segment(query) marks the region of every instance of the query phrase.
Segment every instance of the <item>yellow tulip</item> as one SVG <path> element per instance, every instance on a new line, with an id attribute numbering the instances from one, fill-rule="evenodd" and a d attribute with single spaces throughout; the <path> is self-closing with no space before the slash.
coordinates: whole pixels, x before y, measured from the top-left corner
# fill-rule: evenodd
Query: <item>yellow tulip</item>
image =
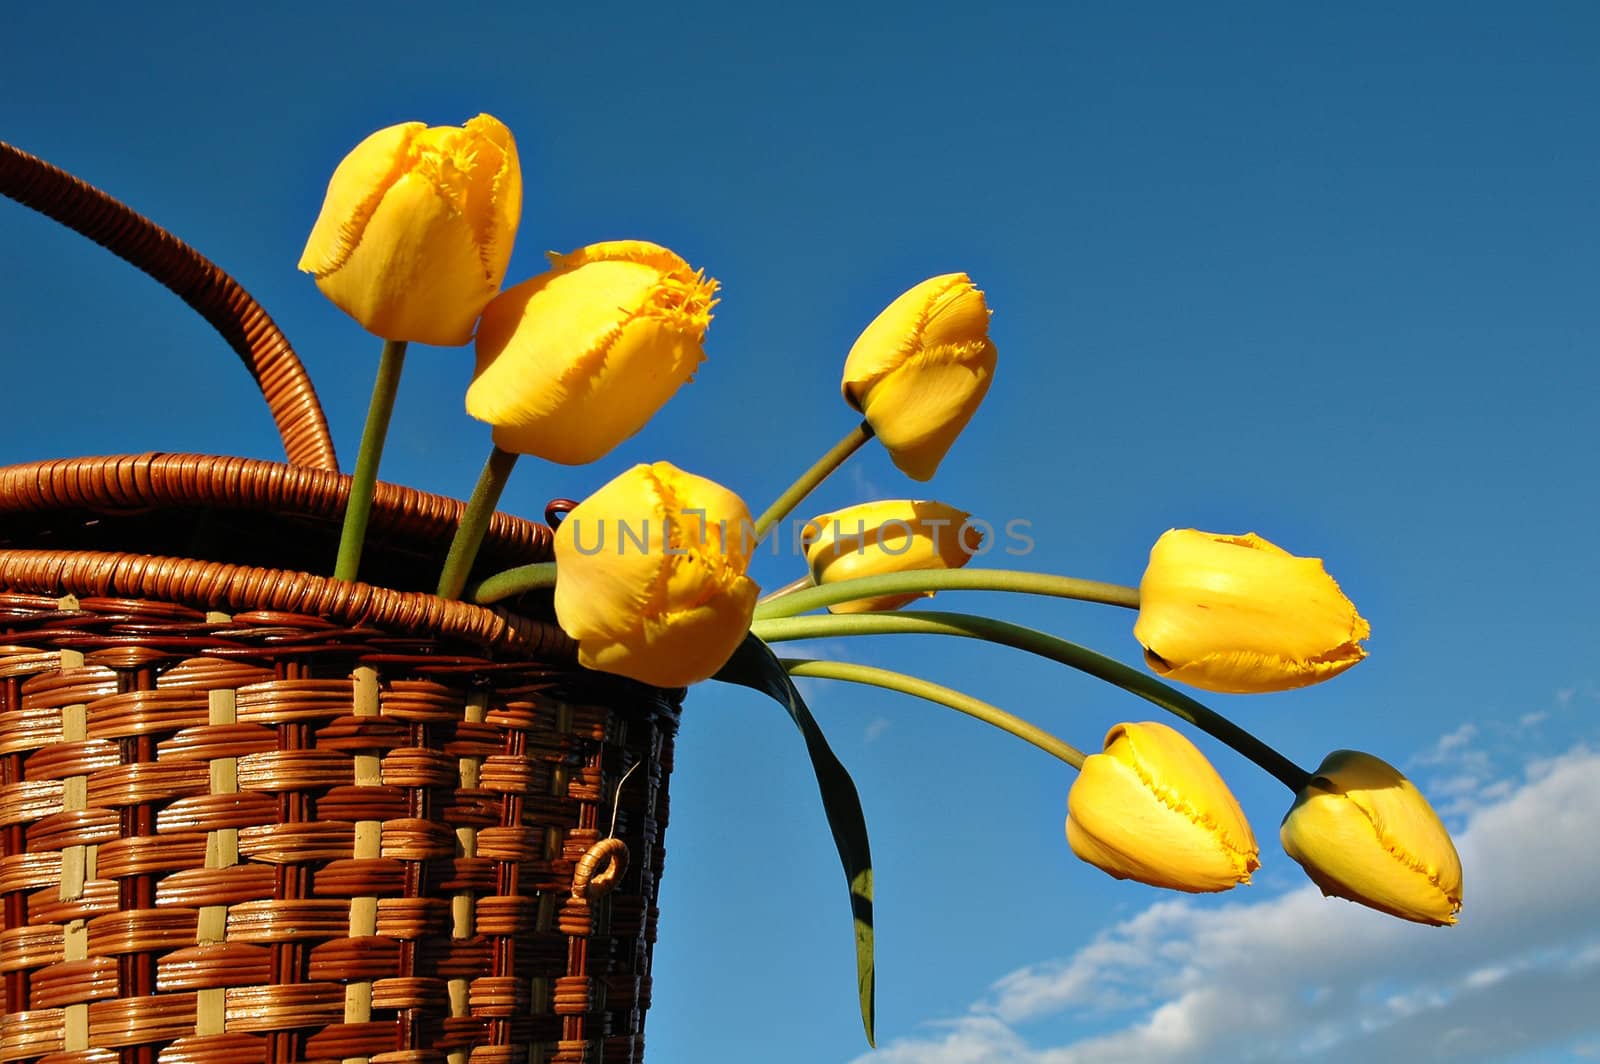
<path id="1" fill-rule="evenodd" d="M 1255 534 L 1238 536 L 1174 529 L 1163 534 L 1153 548 L 1140 585 L 1140 612 L 1133 631 L 1151 668 L 1161 676 L 1207 690 L 1228 693 L 1257 693 L 1302 687 L 1331 678 L 1367 656 L 1360 642 L 1370 636 L 1370 627 L 1317 558 L 1296 557 Z"/>
<path id="2" fill-rule="evenodd" d="M 1257 843 L 1238 803 L 1209 761 L 1181 734 L 1162 723 L 1119 723 L 1106 736 L 1104 753 L 1088 756 L 1069 794 L 1066 834 L 1073 853 L 1115 877 L 1191 893 L 1223 891 L 1250 880 L 1250 873 L 1259 866 Z"/>
<path id="3" fill-rule="evenodd" d="M 557 529 L 553 545 L 558 575 L 553 602 L 560 626 L 579 644 L 579 661 L 587 667 L 633 678 L 660 687 L 686 686 L 710 677 L 728 660 L 749 629 L 759 589 L 746 575 L 755 541 L 750 513 L 741 498 L 719 485 L 663 462 L 637 465 L 616 477 L 571 511 Z"/>
<path id="4" fill-rule="evenodd" d="M 336 168 L 298 268 L 313 275 L 320 291 L 369 331 L 385 339 L 448 346 L 465 345 L 483 308 L 502 285 L 522 211 L 522 178 L 511 131 L 491 115 L 481 114 L 459 127 L 427 127 L 418 121 L 392 126 L 369 135 Z"/>
<path id="5" fill-rule="evenodd" d="M 636 432 L 689 380 L 704 357 L 703 344 L 718 284 L 666 248 L 643 241 L 614 241 L 591 245 L 567 255 L 550 254 L 553 269 L 503 292 L 486 307 L 476 340 L 477 372 L 465 400 L 469 414 L 492 425 L 497 447 L 573 466 L 595 461 Z"/>
<path id="6" fill-rule="evenodd" d="M 819 585 L 859 577 L 909 571 L 964 567 L 981 546 L 982 533 L 966 523 L 970 514 L 935 501 L 892 500 L 864 504 L 821 515 L 808 522 L 801 536 L 814 582 Z M 893 610 L 922 597 L 931 597 L 933 592 L 916 592 L 857 600 L 828 607 L 831 612 L 840 614 Z"/>
<path id="7" fill-rule="evenodd" d="M 1326 757 L 1281 824 L 1280 837 L 1284 850 L 1300 864 L 1325 895 L 1342 897 L 1407 920 L 1434 925 L 1455 924 L 1462 901 L 1462 868 L 1452 840 L 1424 796 L 1396 768 L 1369 754 L 1341 749 Z"/>
<path id="8" fill-rule="evenodd" d="M 928 481 L 981 402 L 990 385 L 998 354 L 988 335 L 989 312 L 982 293 L 964 273 L 952 273 L 925 280 L 893 301 L 860 335 L 847 356 L 841 389 L 847 402 L 863 414 L 899 469 L 915 480 Z"/>

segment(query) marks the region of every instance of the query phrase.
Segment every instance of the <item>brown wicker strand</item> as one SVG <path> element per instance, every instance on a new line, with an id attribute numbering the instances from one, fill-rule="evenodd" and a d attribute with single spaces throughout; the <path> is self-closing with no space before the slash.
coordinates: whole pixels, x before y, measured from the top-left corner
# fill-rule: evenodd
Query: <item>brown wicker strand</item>
<path id="1" fill-rule="evenodd" d="M 165 507 L 202 507 L 272 514 L 289 513 L 336 522 L 343 518 L 350 478 L 331 471 L 244 458 L 175 453 L 148 454 L 48 460 L 0 468 L 0 513 L 47 513 L 66 509 L 102 512 L 135 511 Z M 394 531 L 421 538 L 436 537 L 449 541 L 465 507 L 457 500 L 380 481 L 376 487 L 369 536 L 376 540 Z M 552 536 L 549 527 L 498 512 L 493 515 L 484 548 L 486 554 L 513 555 L 519 564 L 550 559 Z"/>
<path id="2" fill-rule="evenodd" d="M 168 557 L 153 557 L 85 551 L 0 550 L 0 567 L 10 588 L 42 595 L 54 589 L 85 597 L 146 598 L 196 604 L 201 608 L 231 611 L 247 608 L 329 619 L 345 625 L 371 625 L 413 634 L 425 632 L 491 649 L 524 653 L 541 660 L 574 661 L 575 645 L 556 625 L 494 608 L 477 606 L 417 592 L 405 592 L 301 573 Z"/>
<path id="3" fill-rule="evenodd" d="M 113 197 L 48 163 L 0 140 L 0 193 L 69 227 L 125 259 L 176 294 L 218 331 L 244 362 L 268 404 L 291 463 L 335 471 L 339 466 L 325 420 L 311 381 L 286 338 L 267 312 L 228 274 L 197 251 Z"/>

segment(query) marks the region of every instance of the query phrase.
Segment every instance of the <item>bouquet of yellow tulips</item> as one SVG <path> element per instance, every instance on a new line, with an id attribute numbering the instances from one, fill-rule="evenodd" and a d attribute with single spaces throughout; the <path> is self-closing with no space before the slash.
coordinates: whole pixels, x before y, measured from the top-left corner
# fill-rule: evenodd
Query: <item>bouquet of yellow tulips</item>
<path id="1" fill-rule="evenodd" d="M 1041 656 L 1107 681 L 1228 744 L 1287 786 L 1294 797 L 1279 831 L 1283 848 L 1324 892 L 1421 924 L 1454 924 L 1462 901 L 1461 863 L 1437 815 L 1408 779 L 1374 755 L 1340 749 L 1308 771 L 1172 684 L 1227 694 L 1281 691 L 1327 681 L 1362 661 L 1370 628 L 1317 558 L 1298 557 L 1259 536 L 1172 529 L 1157 537 L 1138 587 L 1059 575 L 971 566 L 988 531 L 960 508 L 933 500 L 877 500 L 792 522 L 807 563 L 793 582 L 764 596 L 748 574 L 753 554 L 823 480 L 874 439 L 910 479 L 929 482 L 978 410 L 997 368 L 987 297 L 964 272 L 947 273 L 915 283 L 865 326 L 844 360 L 841 391 L 855 425 L 758 515 L 730 488 L 662 461 L 634 466 L 555 517 L 554 559 L 474 578 L 474 564 L 499 500 L 521 455 L 573 466 L 594 462 L 640 431 L 700 368 L 719 284 L 669 249 L 643 240 L 606 241 L 551 256 L 548 271 L 503 288 L 522 205 L 521 173 L 514 137 L 500 121 L 482 114 L 459 127 L 393 126 L 366 137 L 336 168 L 299 264 L 326 296 L 383 344 L 332 577 L 358 580 L 372 501 L 407 344 L 475 345 L 476 371 L 465 397 L 466 413 L 490 426 L 488 455 L 437 580 L 437 596 L 486 604 L 551 587 L 554 615 L 585 667 L 667 689 L 713 680 L 745 686 L 776 700 L 801 730 L 847 881 L 866 1039 L 874 1040 L 873 871 L 866 821 L 855 789 L 792 680 L 803 676 L 866 684 L 927 699 L 1011 733 L 1078 770 L 1066 801 L 1065 838 L 1073 853 L 1112 876 L 1183 892 L 1217 892 L 1248 882 L 1262 861 L 1255 834 L 1221 775 L 1177 727 L 1136 719 L 1111 728 L 1100 752 L 1086 754 L 1035 723 L 924 678 L 854 663 L 777 657 L 774 643 L 892 633 L 977 639 Z M 937 593 L 964 589 L 1065 597 L 1132 610 L 1142 669 L 1047 633 L 984 615 L 905 608 Z"/>
<path id="2" fill-rule="evenodd" d="M 871 684 L 929 699 L 1013 733 L 1080 770 L 1069 794 L 1065 836 L 1074 854 L 1114 876 L 1186 892 L 1222 891 L 1248 881 L 1261 860 L 1253 831 L 1219 773 L 1177 729 L 1153 721 L 1118 724 L 1091 756 L 1003 710 L 921 678 L 851 663 L 777 659 L 769 644 L 795 639 L 906 632 L 983 639 L 1042 655 L 1120 686 L 1235 747 L 1289 787 L 1295 798 L 1279 832 L 1284 849 L 1324 891 L 1418 923 L 1454 924 L 1461 902 L 1461 865 L 1448 835 L 1424 797 L 1394 768 L 1367 753 L 1334 751 L 1311 773 L 1157 677 L 1227 694 L 1280 691 L 1325 681 L 1362 661 L 1370 628 L 1318 559 L 1298 557 L 1261 537 L 1173 529 L 1158 537 L 1138 589 L 1046 574 L 962 568 L 979 552 L 982 533 L 959 509 L 934 501 L 875 501 L 813 518 L 800 526 L 809 572 L 764 600 L 747 574 L 753 550 L 831 473 L 873 438 L 912 480 L 930 481 L 988 391 L 997 362 L 985 296 L 963 272 L 935 276 L 910 287 L 865 327 L 843 363 L 842 397 L 864 419 L 756 518 L 734 491 L 663 461 L 630 469 L 575 506 L 557 528 L 554 564 L 523 566 L 465 586 L 475 549 L 518 454 L 569 464 L 591 463 L 643 428 L 699 367 L 718 284 L 667 249 L 642 241 L 611 241 L 552 256 L 550 271 L 500 291 L 522 198 L 515 146 L 505 126 L 483 114 L 459 129 L 401 125 L 372 134 L 338 167 L 301 262 L 325 293 L 386 345 L 357 479 L 373 480 L 405 342 L 476 343 L 477 371 L 466 398 L 467 412 L 492 426 L 493 447 L 439 584 L 439 594 L 486 601 L 553 584 L 555 614 L 587 667 L 670 688 L 715 679 L 751 686 L 779 700 L 804 733 L 852 897 L 863 1022 L 873 1040 L 872 868 L 865 821 L 851 782 L 789 677 L 808 676 Z M 893 612 L 927 595 L 966 588 L 1061 596 L 1132 608 L 1148 674 L 1045 633 L 979 615 Z M 359 504 L 352 501 L 338 576 L 354 579 L 362 533 Z"/>

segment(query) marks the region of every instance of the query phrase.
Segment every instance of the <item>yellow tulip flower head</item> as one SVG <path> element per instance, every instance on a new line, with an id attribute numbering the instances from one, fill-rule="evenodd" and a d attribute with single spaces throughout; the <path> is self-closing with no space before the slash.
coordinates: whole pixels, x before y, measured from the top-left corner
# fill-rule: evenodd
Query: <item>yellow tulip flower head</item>
<path id="1" fill-rule="evenodd" d="M 1331 678 L 1367 656 L 1360 642 L 1370 636 L 1370 628 L 1318 559 L 1297 557 L 1251 532 L 1241 537 L 1190 530 L 1168 530 L 1155 544 L 1140 585 L 1140 609 L 1134 632 L 1152 669 L 1161 676 L 1207 690 L 1226 693 L 1258 693 L 1302 687 Z"/>
<path id="2" fill-rule="evenodd" d="M 1103 753 L 1088 756 L 1069 793 L 1066 835 L 1073 853 L 1117 878 L 1190 893 L 1223 891 L 1250 880 L 1250 873 L 1260 865 L 1256 840 L 1237 801 L 1208 760 L 1175 729 L 1155 722 L 1117 724 L 1107 735 Z"/>
<path id="3" fill-rule="evenodd" d="M 692 375 L 704 358 L 703 344 L 718 284 L 668 249 L 645 241 L 596 243 L 567 255 L 550 254 L 553 269 L 501 293 L 485 310 L 476 338 L 477 372 L 465 399 L 469 414 L 494 426 L 493 439 L 500 448 L 570 465 L 594 462 L 643 427 Z"/>
<path id="4" fill-rule="evenodd" d="M 850 507 L 811 519 L 801 535 L 814 582 L 819 585 L 853 578 L 890 573 L 963 567 L 981 547 L 983 535 L 967 522 L 970 514 L 935 501 L 887 500 Z M 934 592 L 921 592 L 876 597 L 832 605 L 828 610 L 841 614 L 893 610 Z"/>
<path id="5" fill-rule="evenodd" d="M 745 575 L 755 543 L 751 515 L 741 498 L 710 480 L 689 474 L 665 462 L 634 466 L 608 483 L 571 511 L 555 532 L 554 549 L 558 575 L 553 604 L 560 625 L 579 645 L 579 662 L 590 668 L 625 676 L 660 687 L 686 686 L 710 677 L 727 661 L 748 631 L 760 588 Z"/>
<path id="6" fill-rule="evenodd" d="M 1407 920 L 1434 925 L 1455 924 L 1462 901 L 1462 868 L 1452 840 L 1426 799 L 1405 776 L 1377 757 L 1343 749 L 1326 757 L 1281 824 L 1280 839 L 1286 852 L 1300 864 L 1325 895 L 1341 897 Z"/>
<path id="7" fill-rule="evenodd" d="M 864 415 L 898 467 L 914 480 L 928 481 L 989 390 L 998 354 L 988 335 L 990 313 L 982 293 L 963 272 L 929 278 L 897 298 L 866 327 L 854 344 L 844 366 L 842 389 L 845 400 Z"/>
<path id="8" fill-rule="evenodd" d="M 387 339 L 450 346 L 465 345 L 485 304 L 501 288 L 521 215 L 522 179 L 514 140 L 506 125 L 483 113 L 459 127 L 428 127 L 418 121 L 395 125 L 368 135 L 336 168 L 298 268 L 312 274 L 321 292 L 370 332 Z"/>

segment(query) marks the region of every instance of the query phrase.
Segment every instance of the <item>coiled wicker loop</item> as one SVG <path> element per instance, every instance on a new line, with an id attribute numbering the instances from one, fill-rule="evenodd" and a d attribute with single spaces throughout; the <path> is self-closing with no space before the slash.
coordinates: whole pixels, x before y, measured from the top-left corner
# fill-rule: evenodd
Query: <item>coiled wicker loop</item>
<path id="1" fill-rule="evenodd" d="M 250 371 L 269 406 L 291 464 L 337 471 L 339 465 L 313 385 L 289 343 L 267 312 L 228 274 L 196 250 L 113 197 L 38 158 L 0 140 L 0 192 L 77 231 L 144 271 L 185 301 L 222 335 Z"/>
<path id="2" fill-rule="evenodd" d="M 594 844 L 579 861 L 574 876 L 571 898 L 592 901 L 608 893 L 615 887 L 627 870 L 629 854 L 626 844 L 618 838 L 609 837 Z"/>

